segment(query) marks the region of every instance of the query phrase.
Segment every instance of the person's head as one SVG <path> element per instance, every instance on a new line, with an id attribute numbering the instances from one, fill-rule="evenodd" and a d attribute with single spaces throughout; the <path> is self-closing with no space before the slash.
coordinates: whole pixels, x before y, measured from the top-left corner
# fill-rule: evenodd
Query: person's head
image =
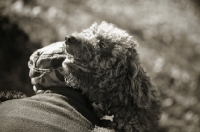
<path id="1" fill-rule="evenodd" d="M 66 46 L 64 42 L 58 42 L 49 45 L 43 48 L 36 50 L 30 57 L 30 61 L 29 59 L 28 65 L 30 69 L 29 75 L 31 79 L 31 83 L 33 84 L 35 93 L 38 90 L 44 90 L 49 88 L 47 87 L 61 86 L 65 86 L 64 71 L 63 73 L 62 62 L 65 60 L 66 56 L 65 50 Z"/>

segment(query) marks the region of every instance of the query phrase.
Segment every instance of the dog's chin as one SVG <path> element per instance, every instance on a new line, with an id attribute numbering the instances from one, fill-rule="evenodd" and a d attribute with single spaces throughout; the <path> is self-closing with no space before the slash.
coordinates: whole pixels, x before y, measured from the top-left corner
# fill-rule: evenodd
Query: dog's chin
<path id="1" fill-rule="evenodd" d="M 87 63 L 82 63 L 85 61 L 83 61 L 79 58 L 75 57 L 67 52 L 66 57 L 62 64 L 66 85 L 76 89 L 82 87 L 82 84 L 84 84 L 84 80 L 82 83 L 82 79 L 79 78 L 83 78 L 83 81 L 85 77 L 83 76 L 90 74 L 91 72 L 90 68 L 89 68 Z"/>

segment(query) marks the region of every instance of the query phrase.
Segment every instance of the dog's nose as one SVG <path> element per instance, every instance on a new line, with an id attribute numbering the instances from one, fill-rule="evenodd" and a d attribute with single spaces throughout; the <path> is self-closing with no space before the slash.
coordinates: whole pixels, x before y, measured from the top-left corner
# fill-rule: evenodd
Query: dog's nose
<path id="1" fill-rule="evenodd" d="M 66 44 L 67 42 L 70 43 L 76 43 L 76 38 L 72 36 L 68 36 L 70 37 L 65 37 Z"/>
<path id="2" fill-rule="evenodd" d="M 68 39 L 68 37 L 65 37 L 65 41 L 69 40 Z"/>
<path id="3" fill-rule="evenodd" d="M 67 46 L 68 42 L 68 37 L 65 37 L 65 43 Z"/>

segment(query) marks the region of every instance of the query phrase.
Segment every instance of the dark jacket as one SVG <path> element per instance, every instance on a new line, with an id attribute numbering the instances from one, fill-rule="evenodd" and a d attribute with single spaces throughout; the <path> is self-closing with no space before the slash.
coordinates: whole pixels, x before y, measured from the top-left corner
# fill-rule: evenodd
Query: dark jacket
<path id="1" fill-rule="evenodd" d="M 75 90 L 74 90 L 67 87 L 63 88 L 52 88 L 49 93 L 47 92 L 30 97 L 21 99 L 17 99 L 4 102 L 0 104 L 0 132 L 87 132 L 93 129 L 95 125 L 98 125 L 99 121 L 92 113 L 88 108 L 86 99 L 80 93 Z"/>

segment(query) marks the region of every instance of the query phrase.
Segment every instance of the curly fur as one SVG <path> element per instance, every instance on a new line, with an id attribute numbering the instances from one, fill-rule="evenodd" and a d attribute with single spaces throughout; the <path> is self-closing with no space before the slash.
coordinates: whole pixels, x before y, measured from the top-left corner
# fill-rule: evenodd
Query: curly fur
<path id="1" fill-rule="evenodd" d="M 66 37 L 67 50 L 68 55 L 63 63 L 63 67 L 66 73 L 66 85 L 81 89 L 86 96 L 88 97 L 94 108 L 94 113 L 96 113 L 99 118 L 103 118 L 106 115 L 114 115 L 113 121 L 107 121 L 102 125 L 105 127 L 113 128 L 117 131 L 122 132 L 151 132 L 156 131 L 160 114 L 160 104 L 157 91 L 146 74 L 140 63 L 138 54 L 135 48 L 137 44 L 127 32 L 116 27 L 112 24 L 108 24 L 107 22 L 103 22 L 99 25 L 95 24 L 79 33 L 75 33 L 70 36 Z"/>

